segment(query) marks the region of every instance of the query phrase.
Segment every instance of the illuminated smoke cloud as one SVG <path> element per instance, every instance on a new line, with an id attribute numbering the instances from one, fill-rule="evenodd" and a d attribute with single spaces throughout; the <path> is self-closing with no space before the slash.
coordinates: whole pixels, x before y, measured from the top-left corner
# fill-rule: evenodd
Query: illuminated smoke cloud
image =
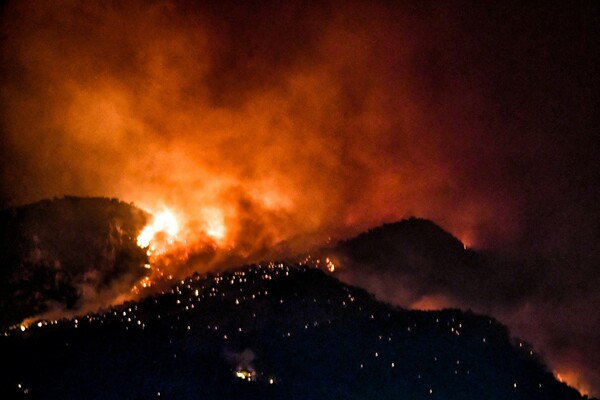
<path id="1" fill-rule="evenodd" d="M 11 33 L 4 47 L 3 101 L 7 105 L 2 118 L 7 148 L 2 167 L 2 199 L 10 205 L 62 194 L 117 196 L 152 210 L 166 205 L 186 214 L 188 220 L 200 220 L 207 209 L 219 209 L 231 225 L 250 207 L 262 209 L 265 221 L 257 220 L 254 225 L 268 226 L 285 218 L 277 233 L 268 232 L 273 241 L 313 231 L 357 229 L 413 213 L 430 216 L 475 241 L 478 228 L 491 231 L 499 200 L 465 184 L 455 171 L 440 134 L 453 127 L 435 127 L 422 87 L 420 45 L 429 46 L 430 35 L 415 26 L 416 10 L 406 10 L 407 17 L 377 5 L 343 8 L 335 4 L 311 7 L 274 4 L 260 8 L 236 5 L 191 6 L 188 2 L 116 5 L 67 3 L 6 6 L 5 31 Z M 456 192 L 466 196 L 450 215 L 445 211 L 456 199 Z M 510 213 L 513 205 L 503 201 L 502 209 Z M 510 233 L 514 227 L 504 224 L 503 229 Z M 474 112 L 483 105 L 473 104 Z"/>

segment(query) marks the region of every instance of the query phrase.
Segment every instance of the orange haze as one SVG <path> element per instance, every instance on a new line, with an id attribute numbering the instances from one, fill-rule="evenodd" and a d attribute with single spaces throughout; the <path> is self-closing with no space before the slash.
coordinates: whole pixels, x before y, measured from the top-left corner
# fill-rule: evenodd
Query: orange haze
<path id="1" fill-rule="evenodd" d="M 427 216 L 475 245 L 481 230 L 506 237 L 517 228 L 511 216 L 513 206 L 506 198 L 500 209 L 497 196 L 469 188 L 452 163 L 454 142 L 442 136 L 457 127 L 443 126 L 434 118 L 414 65 L 419 46 L 428 46 L 431 38 L 415 29 L 410 17 L 388 15 L 384 7 L 359 5 L 355 8 L 274 5 L 242 22 L 237 5 L 223 6 L 224 10 L 200 9 L 187 2 L 128 3 L 63 1 L 58 3 L 34 2 L 9 4 L 3 30 L 10 32 L 3 53 L 20 79 L 3 78 L 3 119 L 12 165 L 3 170 L 5 202 L 17 204 L 62 194 L 115 196 L 154 211 L 168 205 L 192 225 L 205 226 L 210 212 L 222 213 L 231 239 L 249 247 L 275 243 L 292 236 L 325 231 L 332 234 L 351 232 L 410 215 Z M 480 112 L 478 93 L 460 88 L 446 88 L 467 101 L 468 111 Z M 493 226 L 499 213 L 506 216 L 503 226 Z M 253 244 L 242 238 L 251 233 Z"/>

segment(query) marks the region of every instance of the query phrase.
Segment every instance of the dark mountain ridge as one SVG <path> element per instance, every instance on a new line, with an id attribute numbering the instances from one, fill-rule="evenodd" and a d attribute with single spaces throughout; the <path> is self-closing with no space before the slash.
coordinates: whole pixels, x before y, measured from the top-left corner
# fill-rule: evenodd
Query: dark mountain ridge
<path id="1" fill-rule="evenodd" d="M 341 241 L 331 248 L 321 250 L 320 256 L 335 259 L 343 266 L 343 272 L 349 283 L 358 284 L 371 281 L 370 276 L 378 277 L 377 287 L 365 287 L 369 290 L 380 293 L 391 292 L 391 296 L 383 296 L 384 300 L 391 301 L 396 286 L 400 283 L 410 288 L 413 300 L 432 294 L 441 294 L 461 302 L 477 303 L 481 309 L 500 304 L 508 306 L 534 295 L 543 295 L 544 291 L 560 291 L 560 286 L 544 286 L 546 270 L 550 262 L 544 259 L 514 257 L 494 252 L 473 250 L 430 220 L 412 217 L 404 220 L 379 226 L 350 239 Z"/>
<path id="2" fill-rule="evenodd" d="M 74 320 L 42 321 L 26 328 L 7 331 L 0 339 L 4 365 L 9 367 L 2 379 L 3 398 L 83 398 L 272 399 L 402 399 L 582 399 L 577 392 L 554 379 L 527 344 L 511 340 L 505 327 L 490 318 L 456 310 L 431 312 L 409 311 L 378 302 L 366 291 L 344 284 L 320 270 L 304 265 L 271 264 L 249 266 L 221 274 L 193 277 L 180 281 L 169 290 L 139 302 L 116 307 L 102 314 L 91 314 Z"/>

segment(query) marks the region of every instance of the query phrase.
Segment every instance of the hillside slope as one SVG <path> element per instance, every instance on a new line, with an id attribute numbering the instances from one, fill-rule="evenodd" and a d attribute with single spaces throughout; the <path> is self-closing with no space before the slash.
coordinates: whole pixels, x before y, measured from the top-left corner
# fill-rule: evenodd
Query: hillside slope
<path id="1" fill-rule="evenodd" d="M 180 282 L 170 290 L 141 302 L 127 304 L 104 313 L 68 321 L 42 322 L 7 332 L 0 339 L 2 362 L 9 372 L 3 375 L 1 389 L 9 396 L 30 396 L 50 399 L 109 398 L 246 399 L 433 399 L 582 399 L 576 391 L 555 380 L 525 343 L 512 342 L 505 328 L 490 318 L 453 310 L 434 312 L 408 311 L 380 303 L 364 290 L 348 286 L 319 270 L 299 265 L 270 264 L 250 266 L 234 271 L 207 277 L 194 276 Z"/>

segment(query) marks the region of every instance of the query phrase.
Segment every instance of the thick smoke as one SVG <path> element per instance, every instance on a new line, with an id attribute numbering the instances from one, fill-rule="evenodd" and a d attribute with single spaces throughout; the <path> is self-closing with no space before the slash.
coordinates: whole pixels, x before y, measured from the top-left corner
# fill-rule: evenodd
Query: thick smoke
<path id="1" fill-rule="evenodd" d="M 244 206 L 262 209 L 260 227 L 272 226 L 270 218 L 280 222 L 275 240 L 312 231 L 358 229 L 411 214 L 427 215 L 473 242 L 481 235 L 496 235 L 507 239 L 517 228 L 514 203 L 503 163 L 480 179 L 470 176 L 490 169 L 466 165 L 493 137 L 475 116 L 486 113 L 485 99 L 468 79 L 444 64 L 459 61 L 445 48 L 460 34 L 443 13 L 453 10 L 390 9 L 382 5 L 342 7 L 339 3 L 316 6 L 270 4 L 263 6 L 231 4 L 197 5 L 185 2 L 156 2 L 151 6 L 100 2 L 93 5 L 67 1 L 56 4 L 9 4 L 4 9 L 3 83 L 3 128 L 2 202 L 19 204 L 59 194 L 116 196 L 152 209 L 165 204 L 187 214 L 189 219 L 200 218 L 204 207 L 222 208 L 231 227 Z M 485 188 L 496 175 L 500 178 L 500 189 Z M 492 166 L 498 157 L 491 148 L 485 160 Z M 506 213 L 501 229 L 495 223 L 499 213 Z M 476 149 L 463 149 L 460 141 Z"/>
<path id="2" fill-rule="evenodd" d="M 597 110 L 599 92 L 599 6 L 596 1 L 537 5 L 412 2 L 263 2 L 256 4 L 223 1 L 83 2 L 65 0 L 56 2 L 6 2 L 2 7 L 0 201 L 4 207 L 65 194 L 117 197 L 152 210 L 167 206 L 185 219 L 189 245 L 202 240 L 208 214 L 217 210 L 227 228 L 227 244 L 250 254 L 288 239 L 314 235 L 343 237 L 386 221 L 414 214 L 435 220 L 470 246 L 505 250 L 519 256 L 533 254 L 558 260 L 540 279 L 566 283 L 560 295 L 547 294 L 548 300 L 531 307 L 554 322 L 552 310 L 589 310 L 590 277 L 596 275 L 598 226 Z M 556 341 L 543 326 L 525 334 L 556 350 Z M 574 332 L 585 325 L 570 321 L 555 328 L 560 332 Z M 516 312 L 510 318 L 517 332 L 523 313 Z"/>

